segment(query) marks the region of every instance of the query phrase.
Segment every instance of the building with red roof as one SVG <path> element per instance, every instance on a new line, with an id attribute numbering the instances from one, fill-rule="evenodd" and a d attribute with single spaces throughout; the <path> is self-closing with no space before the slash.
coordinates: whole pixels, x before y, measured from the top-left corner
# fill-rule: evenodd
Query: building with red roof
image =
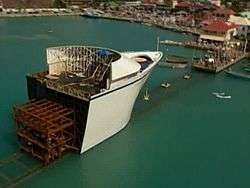
<path id="1" fill-rule="evenodd" d="M 200 39 L 205 40 L 215 41 L 219 42 L 223 42 L 231 40 L 232 36 L 235 36 L 236 34 L 236 30 L 238 26 L 235 24 L 223 21 L 224 20 L 211 20 L 211 23 L 207 22 L 208 24 L 203 26 L 201 29 L 202 30 L 202 34 L 200 35 Z"/>
<path id="2" fill-rule="evenodd" d="M 237 28 L 237 25 L 233 24 L 234 23 L 225 22 L 221 20 L 213 20 L 211 23 L 203 27 L 202 30 L 206 32 L 219 33 L 224 33 L 228 31 L 229 30 Z"/>

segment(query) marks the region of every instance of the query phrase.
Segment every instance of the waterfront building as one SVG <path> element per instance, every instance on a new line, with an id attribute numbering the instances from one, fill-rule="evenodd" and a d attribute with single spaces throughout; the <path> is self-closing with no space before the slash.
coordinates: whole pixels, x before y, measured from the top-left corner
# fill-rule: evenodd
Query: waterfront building
<path id="1" fill-rule="evenodd" d="M 219 7 L 221 6 L 221 0 L 209 0 L 210 3 Z"/>
<path id="2" fill-rule="evenodd" d="M 209 24 L 204 26 L 201 28 L 202 32 L 202 33 L 200 36 L 200 40 L 204 41 L 209 41 L 221 43 L 221 42 L 223 43 L 232 39 L 232 37 L 236 35 L 236 33 L 237 25 L 233 24 L 234 23 L 225 22 L 221 20 L 212 20 Z"/>
<path id="3" fill-rule="evenodd" d="M 228 21 L 231 23 L 235 24 L 239 26 L 237 29 L 237 35 L 240 36 L 246 37 L 249 33 L 250 35 L 250 20 L 247 18 L 245 18 L 238 16 L 231 15 Z"/>

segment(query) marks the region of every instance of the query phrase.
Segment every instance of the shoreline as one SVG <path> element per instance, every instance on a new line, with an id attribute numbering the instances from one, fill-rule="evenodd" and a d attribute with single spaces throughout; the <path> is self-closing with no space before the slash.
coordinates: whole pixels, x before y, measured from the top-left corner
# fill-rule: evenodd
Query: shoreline
<path id="1" fill-rule="evenodd" d="M 7 14 L 0 14 L 0 19 L 3 18 L 13 18 L 28 17 L 45 17 L 60 16 L 81 16 L 81 13 L 77 12 L 72 12 L 74 13 L 23 13 Z"/>
<path id="2" fill-rule="evenodd" d="M 97 19 L 106 19 L 111 20 L 124 21 L 134 23 L 138 23 L 144 25 L 150 26 L 154 26 L 159 28 L 173 31 L 178 32 L 191 34 L 196 36 L 200 34 L 197 30 L 185 27 L 181 27 L 174 25 L 164 25 L 156 23 L 149 22 L 144 20 L 139 20 L 134 18 L 124 17 L 111 16 L 105 15 L 93 17 L 84 15 L 80 12 L 73 12 L 71 13 L 25 13 L 5 14 L 0 14 L 0 19 L 3 18 L 11 18 L 30 17 L 39 17 L 66 16 L 80 16 L 88 18 Z"/>
<path id="3" fill-rule="evenodd" d="M 137 23 L 150 26 L 154 26 L 163 29 L 170 30 L 183 33 L 188 33 L 194 35 L 200 35 L 200 32 L 196 30 L 190 28 L 184 27 L 180 27 L 176 25 L 168 25 L 166 26 L 161 24 L 149 22 L 148 21 L 140 20 L 133 18 L 129 18 L 123 17 L 125 18 L 120 17 L 110 16 L 99 16 L 94 18 L 97 18 L 113 20 L 124 21 Z M 92 17 L 81 15 L 82 16 L 91 18 Z"/>

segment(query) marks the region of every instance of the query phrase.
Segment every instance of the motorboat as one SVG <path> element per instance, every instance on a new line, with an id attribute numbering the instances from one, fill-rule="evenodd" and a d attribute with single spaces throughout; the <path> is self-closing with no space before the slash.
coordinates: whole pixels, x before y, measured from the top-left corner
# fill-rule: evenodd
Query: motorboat
<path id="1" fill-rule="evenodd" d="M 149 96 L 148 90 L 146 90 L 144 95 L 143 98 L 145 101 L 149 101 L 150 99 L 150 94 Z"/>
<path id="2" fill-rule="evenodd" d="M 186 68 L 188 63 L 188 61 L 184 58 L 180 56 L 167 56 L 165 60 L 165 62 L 160 62 L 159 65 L 166 66 L 174 68 Z"/>
<path id="3" fill-rule="evenodd" d="M 167 83 L 162 83 L 161 86 L 163 88 L 168 88 L 172 85 L 170 84 L 166 82 Z"/>
<path id="4" fill-rule="evenodd" d="M 182 77 L 187 80 L 191 79 L 191 75 L 189 74 L 187 74 Z"/>
<path id="5" fill-rule="evenodd" d="M 229 95 L 225 95 L 225 93 L 223 92 L 215 92 L 211 93 L 216 96 L 215 97 L 223 99 L 230 99 L 233 98 Z"/>

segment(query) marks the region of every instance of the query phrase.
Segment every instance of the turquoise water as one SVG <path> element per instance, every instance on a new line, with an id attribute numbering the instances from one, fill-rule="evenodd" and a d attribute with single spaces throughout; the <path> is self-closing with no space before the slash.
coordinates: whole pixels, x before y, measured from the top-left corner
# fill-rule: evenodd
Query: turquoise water
<path id="1" fill-rule="evenodd" d="M 193 71 L 191 81 L 182 79 L 185 70 L 170 69 L 157 67 L 146 84 L 137 100 L 129 125 L 118 134 L 82 155 L 72 154 L 25 179 L 15 186 L 20 187 L 74 187 L 174 187 L 207 188 L 216 187 L 221 188 L 250 187 L 250 151 L 249 147 L 250 143 L 250 82 L 227 77 L 223 72 L 217 75 L 206 74 Z M 191 36 L 181 34 L 126 22 L 115 22 L 107 20 L 95 20 L 78 17 L 45 17 L 37 18 L 0 19 L 0 58 L 1 68 L 0 79 L 1 83 L 0 104 L 0 159 L 4 159 L 17 150 L 17 141 L 15 135 L 11 112 L 13 105 L 24 103 L 27 99 L 25 75 L 30 72 L 40 71 L 46 69 L 45 56 L 45 48 L 51 46 L 78 44 L 110 47 L 117 50 L 152 50 L 156 48 L 156 38 L 182 40 L 191 39 Z M 168 53 L 183 55 L 191 59 L 194 50 L 174 47 L 168 47 Z M 211 92 L 226 92 L 232 96 L 232 100 L 221 100 L 214 97 Z M 151 99 L 148 103 L 142 100 L 143 91 L 148 87 Z M 160 88 L 160 84 L 166 81 L 171 82 L 171 87 L 167 89 Z M 245 60 L 232 68 L 239 69 L 245 64 L 249 62 Z M 162 51 L 167 52 L 166 47 L 162 47 Z"/>

